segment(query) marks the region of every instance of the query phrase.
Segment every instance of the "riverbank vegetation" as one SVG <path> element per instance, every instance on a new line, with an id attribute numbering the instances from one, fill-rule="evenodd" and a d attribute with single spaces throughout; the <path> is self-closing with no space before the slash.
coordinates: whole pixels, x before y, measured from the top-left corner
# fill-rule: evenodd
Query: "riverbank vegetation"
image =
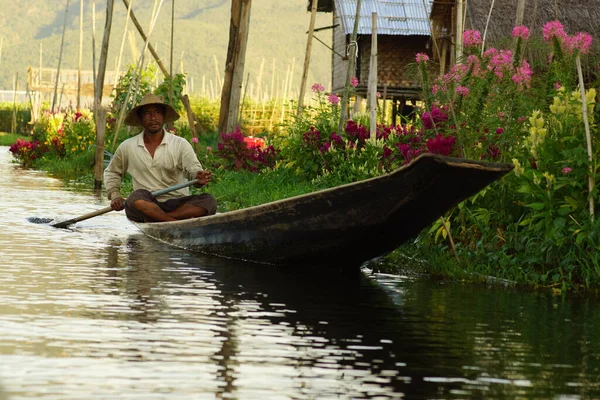
<path id="1" fill-rule="evenodd" d="M 241 208 L 380 175 L 402 166 L 426 152 L 472 159 L 515 164 L 514 172 L 454 208 L 411 242 L 379 262 L 377 268 L 392 272 L 409 264 L 443 276 L 474 280 L 490 276 L 534 287 L 550 288 L 556 291 L 596 291 L 600 282 L 599 222 L 596 213 L 599 149 L 597 93 L 598 80 L 595 71 L 582 71 L 579 67 L 591 48 L 592 38 L 584 33 L 567 34 L 559 21 L 546 23 L 540 36 L 532 35 L 525 26 L 515 27 L 510 45 L 502 48 L 482 48 L 481 34 L 475 30 L 464 33 L 465 57 L 443 77 L 430 77 L 430 59 L 425 53 L 416 54 L 414 67 L 423 87 L 423 103 L 418 118 L 394 126 L 369 120 L 369 116 L 357 113 L 338 131 L 340 93 L 326 93 L 319 83 L 312 85 L 314 101 L 298 116 L 279 121 L 276 129 L 264 130 L 252 138 L 246 134 L 253 128 L 243 125 L 234 132 L 193 136 L 185 122 L 179 120 L 170 130 L 191 141 L 203 165 L 215 171 L 215 180 L 207 189 L 219 199 L 220 212 Z M 76 171 L 76 175 L 89 174 L 94 145 L 95 127 L 90 111 L 67 110 L 58 114 L 45 113 L 36 121 L 30 141 L 16 141 L 10 150 L 23 165 L 38 168 Z M 120 102 L 117 91 L 107 126 L 106 145 L 109 150 L 133 133 L 123 128 L 115 133 L 118 110 L 129 105 Z M 204 130 L 210 132 L 215 123 L 210 111 L 218 108 L 204 99 L 193 99 L 193 108 Z M 369 135 L 371 123 L 377 123 L 375 136 Z"/>

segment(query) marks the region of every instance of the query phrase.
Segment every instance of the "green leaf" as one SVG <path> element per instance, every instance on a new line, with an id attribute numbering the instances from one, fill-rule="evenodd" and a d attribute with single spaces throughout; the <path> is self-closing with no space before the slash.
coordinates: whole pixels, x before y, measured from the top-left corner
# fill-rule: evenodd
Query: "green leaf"
<path id="1" fill-rule="evenodd" d="M 558 211 L 557 211 L 559 215 L 564 216 L 568 215 L 571 211 L 570 207 L 564 206 L 560 208 L 559 207 Z"/>
<path id="2" fill-rule="evenodd" d="M 536 202 L 528 204 L 525 206 L 534 209 L 532 210 L 540 211 L 544 209 L 545 208 L 545 204 L 542 202 Z"/>
<path id="3" fill-rule="evenodd" d="M 523 184 L 518 190 L 518 192 L 528 194 L 532 193 L 531 192 L 531 188 L 529 184 Z"/>

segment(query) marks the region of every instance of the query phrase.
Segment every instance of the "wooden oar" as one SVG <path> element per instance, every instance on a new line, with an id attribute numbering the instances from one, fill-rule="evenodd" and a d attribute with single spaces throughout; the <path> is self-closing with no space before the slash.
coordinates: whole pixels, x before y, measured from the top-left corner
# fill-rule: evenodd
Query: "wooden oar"
<path id="1" fill-rule="evenodd" d="M 77 222 L 92 218 L 109 212 L 114 210 L 109 206 L 108 207 L 74 218 L 54 224 L 50 225 L 57 228 L 65 228 L 68 226 Z M 198 183 L 198 179 L 186 182 L 163 189 L 152 192 L 152 195 L 156 197 L 173 191 L 187 187 L 192 185 Z"/>

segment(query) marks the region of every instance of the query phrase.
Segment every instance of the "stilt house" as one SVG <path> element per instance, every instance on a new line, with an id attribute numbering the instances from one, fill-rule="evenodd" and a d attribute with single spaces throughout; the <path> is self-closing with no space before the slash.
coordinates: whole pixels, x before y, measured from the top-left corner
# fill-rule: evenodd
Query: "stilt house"
<path id="1" fill-rule="evenodd" d="M 357 36 L 358 46 L 355 75 L 359 80 L 359 84 L 356 88 L 356 94 L 363 97 L 367 95 L 371 48 L 372 13 L 377 12 L 377 57 L 378 69 L 377 73 L 378 91 L 395 100 L 399 100 L 402 107 L 406 99 L 418 99 L 420 89 L 416 80 L 407 70 L 407 65 L 414 63 L 416 53 L 423 52 L 431 55 L 429 19 L 431 7 L 431 0 L 362 0 Z M 332 13 L 332 89 L 334 93 L 343 90 L 346 78 L 348 65 L 348 50 L 356 16 L 357 0 L 319 0 L 318 11 Z"/>

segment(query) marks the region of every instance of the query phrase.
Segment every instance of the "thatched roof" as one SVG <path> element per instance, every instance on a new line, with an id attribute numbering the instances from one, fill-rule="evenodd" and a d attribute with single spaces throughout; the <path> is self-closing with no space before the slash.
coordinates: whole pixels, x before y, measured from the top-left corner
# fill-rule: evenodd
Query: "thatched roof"
<path id="1" fill-rule="evenodd" d="M 541 34 L 541 28 L 548 21 L 558 20 L 565 26 L 565 30 L 570 34 L 581 31 L 595 35 L 600 34 L 600 0 L 525 0 L 525 10 L 523 24 L 528 26 L 533 34 Z M 484 32 L 492 1 L 494 3 L 486 37 L 491 42 L 497 41 L 510 36 L 516 20 L 516 0 L 472 0 L 467 2 L 467 15 L 466 22 L 468 27 Z M 451 15 L 453 0 L 434 0 L 432 16 Z"/>

